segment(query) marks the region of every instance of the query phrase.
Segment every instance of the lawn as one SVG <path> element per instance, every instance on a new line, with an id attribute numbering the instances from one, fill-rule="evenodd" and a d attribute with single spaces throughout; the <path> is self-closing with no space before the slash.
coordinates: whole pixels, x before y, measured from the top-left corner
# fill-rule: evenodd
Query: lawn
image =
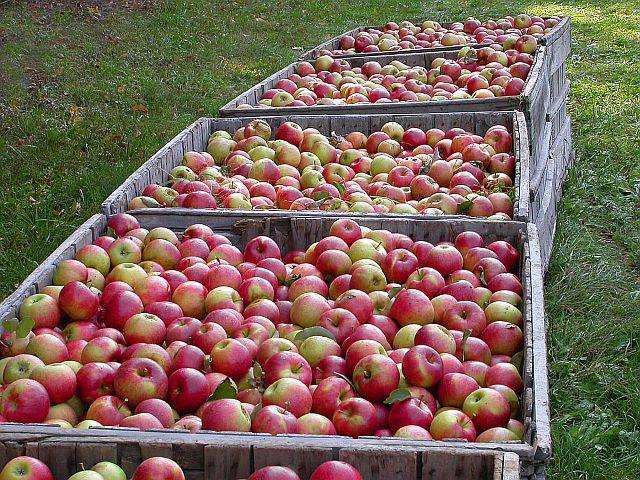
<path id="1" fill-rule="evenodd" d="M 637 54 L 640 40 L 640 5 L 633 0 L 557 3 L 539 3 L 517 0 L 503 6 L 480 1 L 458 2 L 381 2 L 354 0 L 348 2 L 254 1 L 61 1 L 53 2 L 0 2 L 0 183 L 4 186 L 0 204 L 0 299 L 7 295 L 41 261 L 82 222 L 98 210 L 101 202 L 138 166 L 179 131 L 200 116 L 214 115 L 221 105 L 321 41 L 360 24 L 418 17 L 449 19 L 472 15 L 483 17 L 520 13 L 572 15 L 574 44 L 571 68 L 571 105 L 577 161 L 570 174 L 562 203 L 555 250 L 546 282 L 552 398 L 554 456 L 549 470 L 551 479 L 640 479 L 640 220 L 640 106 L 640 61 Z"/>

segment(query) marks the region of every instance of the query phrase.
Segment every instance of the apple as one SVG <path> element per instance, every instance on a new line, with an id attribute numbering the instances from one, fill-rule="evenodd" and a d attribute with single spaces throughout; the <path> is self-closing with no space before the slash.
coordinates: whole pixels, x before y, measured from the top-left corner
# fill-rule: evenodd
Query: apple
<path id="1" fill-rule="evenodd" d="M 257 470 L 251 475 L 249 476 L 248 480 L 300 480 L 299 476 L 295 472 L 289 468 L 281 466 L 267 466 Z"/>
<path id="2" fill-rule="evenodd" d="M 45 387 L 53 404 L 64 403 L 74 396 L 76 392 L 77 382 L 76 375 L 70 366 L 60 363 L 56 363 L 48 365 L 35 367 L 30 376 L 31 379 L 35 380 Z"/>
<path id="3" fill-rule="evenodd" d="M 0 399 L 0 413 L 8 422 L 27 423 L 40 423 L 46 419 L 50 406 L 50 399 L 47 390 L 37 381 L 25 378 L 21 378 L 14 381 L 6 387 Z"/>
<path id="4" fill-rule="evenodd" d="M 434 318 L 434 309 L 427 295 L 420 290 L 410 288 L 401 290 L 394 298 L 389 314 L 389 316 L 403 326 L 410 324 L 426 325 L 433 322 Z"/>
<path id="5" fill-rule="evenodd" d="M 473 443 L 476 439 L 476 429 L 471 419 L 462 411 L 455 409 L 441 411 L 436 414 L 430 426 L 430 433 L 435 440 L 458 439 L 462 439 Z"/>
<path id="6" fill-rule="evenodd" d="M 517 368 L 512 363 L 499 363 L 490 367 L 485 377 L 485 380 L 487 387 L 491 387 L 495 385 L 504 385 L 511 388 L 518 395 L 522 393 L 523 387 L 523 382 Z"/>
<path id="7" fill-rule="evenodd" d="M 418 426 L 428 430 L 433 419 L 433 413 L 427 405 L 417 398 L 409 398 L 393 404 L 389 413 L 388 422 L 391 431 L 395 433 L 402 427 L 412 425 Z"/>
<path id="8" fill-rule="evenodd" d="M 209 385 L 204 374 L 197 370 L 192 368 L 179 368 L 172 373 L 168 380 L 168 400 L 175 410 L 180 414 L 194 411 L 208 399 L 209 395 Z"/>
<path id="9" fill-rule="evenodd" d="M 202 414 L 202 428 L 206 430 L 248 432 L 251 430 L 251 419 L 245 407 L 240 401 L 233 399 L 213 400 L 204 410 Z"/>
<path id="10" fill-rule="evenodd" d="M 407 381 L 412 385 L 428 388 L 435 386 L 441 380 L 443 373 L 443 367 L 442 360 L 438 352 L 432 348 L 426 345 L 419 345 L 409 349 L 402 360 L 402 372 Z"/>
<path id="11" fill-rule="evenodd" d="M 297 420 L 296 416 L 285 408 L 277 405 L 266 405 L 259 410 L 253 419 L 252 424 L 252 432 L 257 433 L 268 433 L 273 435 L 282 434 L 292 434 L 297 433 Z"/>
<path id="12" fill-rule="evenodd" d="M 462 407 L 465 399 L 473 392 L 480 388 L 476 380 L 469 376 L 461 373 L 447 373 L 442 378 L 437 388 L 438 400 L 442 406 L 458 407 Z"/>
<path id="13" fill-rule="evenodd" d="M 153 398 L 155 399 L 148 399 L 141 402 L 137 405 L 134 414 L 146 413 L 150 414 L 158 419 L 164 428 L 169 428 L 173 427 L 175 420 L 174 412 L 169 404 L 163 400 Z"/>
<path id="14" fill-rule="evenodd" d="M 510 419 L 511 408 L 509 402 L 498 392 L 489 388 L 482 388 L 473 392 L 466 398 L 462 407 L 463 412 L 473 420 L 474 425 L 480 432 L 495 427 L 505 427 Z"/>
<path id="15" fill-rule="evenodd" d="M 312 407 L 312 411 L 328 418 L 332 418 L 338 406 L 344 401 L 355 396 L 355 393 L 348 382 L 340 377 L 332 376 L 324 379 L 319 383 L 317 388 L 313 391 Z"/>
<path id="16" fill-rule="evenodd" d="M 36 356 L 46 364 L 59 363 L 69 360 L 69 353 L 64 341 L 54 334 L 45 333 L 41 333 L 30 340 L 30 341 L 24 353 Z"/>
<path id="17" fill-rule="evenodd" d="M 85 284 L 78 281 L 73 281 L 66 284 L 59 293 L 58 304 L 61 310 L 65 312 L 73 321 L 85 321 L 91 319 L 97 311 L 100 301 L 98 296 L 88 287 Z"/>
<path id="18" fill-rule="evenodd" d="M 117 370 L 114 379 L 114 392 L 121 398 L 126 398 L 129 403 L 134 406 L 143 401 L 152 398 L 164 398 L 167 393 L 168 387 L 168 379 L 166 374 L 162 367 L 152 360 L 145 358 L 133 358 L 124 362 Z"/>
<path id="19" fill-rule="evenodd" d="M 138 467 L 134 473 L 132 480 L 185 480 L 185 476 L 179 465 L 172 460 L 162 457 L 152 457 L 142 462 Z"/>
<path id="20" fill-rule="evenodd" d="M 140 313 L 129 318 L 126 322 L 123 328 L 123 333 L 128 344 L 145 343 L 160 345 L 164 343 L 166 336 L 166 328 L 164 323 L 160 318 L 155 315 L 147 313 Z"/>
<path id="21" fill-rule="evenodd" d="M 362 477 L 356 468 L 346 462 L 338 461 L 329 461 L 320 465 L 310 476 L 309 480 L 362 480 Z"/>
<path id="22" fill-rule="evenodd" d="M 57 267 L 53 279 L 53 285 L 65 286 L 67 284 L 76 281 L 83 283 L 87 280 L 88 272 L 87 268 L 84 264 L 77 260 L 71 259 L 62 261 Z"/>
<path id="23" fill-rule="evenodd" d="M 372 403 L 364 399 L 355 397 L 347 399 L 339 404 L 334 413 L 332 420 L 338 434 L 355 438 L 362 436 L 369 436 L 374 433 L 376 410 Z"/>
<path id="24" fill-rule="evenodd" d="M 307 386 L 299 380 L 292 378 L 281 378 L 272 383 L 265 391 L 262 398 L 262 403 L 264 406 L 271 405 L 277 405 L 292 413 L 297 418 L 310 412 L 312 404 L 312 396 Z"/>
<path id="25" fill-rule="evenodd" d="M 21 303 L 18 314 L 19 318 L 23 321 L 33 320 L 35 328 L 55 328 L 58 324 L 62 316 L 57 300 L 48 295 L 43 293 L 39 293 L 28 297 Z"/>
<path id="26" fill-rule="evenodd" d="M 8 461 L 0 473 L 0 480 L 54 480 L 54 476 L 48 467 L 41 461 L 35 458 L 27 456 L 19 456 Z"/>
<path id="27" fill-rule="evenodd" d="M 379 354 L 372 354 L 361 359 L 355 366 L 353 372 L 353 378 L 357 391 L 365 398 L 373 402 L 385 400 L 393 390 L 397 389 L 400 379 L 400 374 L 394 361 L 385 355 Z"/>
<path id="28" fill-rule="evenodd" d="M 43 361 L 34 355 L 23 353 L 10 358 L 4 365 L 2 384 L 9 385 L 19 379 L 28 379 L 36 368 L 45 365 Z"/>
<path id="29" fill-rule="evenodd" d="M 124 471 L 117 465 L 111 462 L 105 461 L 100 462 L 93 466 L 91 470 L 101 475 L 104 480 L 127 480 L 127 477 Z"/>
<path id="30" fill-rule="evenodd" d="M 213 371 L 225 374 L 235 380 L 242 378 L 249 370 L 253 364 L 253 357 L 245 345 L 237 339 L 228 338 L 220 341 L 214 346 L 211 352 L 211 366 Z"/>

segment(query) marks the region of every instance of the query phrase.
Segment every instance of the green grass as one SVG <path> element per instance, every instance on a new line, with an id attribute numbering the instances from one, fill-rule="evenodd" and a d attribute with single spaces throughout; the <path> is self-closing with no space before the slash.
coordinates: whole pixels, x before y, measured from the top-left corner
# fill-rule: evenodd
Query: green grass
<path id="1" fill-rule="evenodd" d="M 640 191 L 640 117 L 639 4 L 632 0 L 589 2 L 545 3 L 517 0 L 496 7 L 477 0 L 462 4 L 454 2 L 371 2 L 217 1 L 162 1 L 147 8 L 67 9 L 34 7 L 24 2 L 3 4 L 0 13 L 0 181 L 4 188 L 0 203 L 0 298 L 4 297 L 78 225 L 98 210 L 100 204 L 131 172 L 182 128 L 202 115 L 214 115 L 222 104 L 294 59 L 301 51 L 358 24 L 424 16 L 447 19 L 472 14 L 481 17 L 520 13 L 573 15 L 574 45 L 570 75 L 576 163 L 569 176 L 559 218 L 556 246 L 547 280 L 554 456 L 550 469 L 551 479 L 640 479 L 640 381 L 640 218 L 638 214 Z M 147 113 L 131 109 L 143 104 Z"/>

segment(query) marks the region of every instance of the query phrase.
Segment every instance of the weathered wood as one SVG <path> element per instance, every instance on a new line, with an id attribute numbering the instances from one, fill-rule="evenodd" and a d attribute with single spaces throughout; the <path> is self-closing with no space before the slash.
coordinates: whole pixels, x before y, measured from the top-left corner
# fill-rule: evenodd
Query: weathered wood
<path id="1" fill-rule="evenodd" d="M 216 445 L 208 445 L 204 447 L 204 480 L 215 480 L 225 478 L 246 478 L 252 473 L 252 458 L 251 447 L 248 445 L 237 445 L 233 446 L 227 445 L 222 446 Z"/>
<path id="2" fill-rule="evenodd" d="M 333 460 L 333 450 L 329 448 L 289 447 L 285 448 L 279 447 L 253 447 L 253 469 L 257 470 L 266 466 L 273 465 L 287 466 L 293 470 L 302 478 L 308 478 L 319 465 L 325 462 Z"/>
<path id="3" fill-rule="evenodd" d="M 339 460 L 349 463 L 358 469 L 364 480 L 395 480 L 401 478 L 413 479 L 417 478 L 419 474 L 418 463 L 418 453 L 414 451 L 409 451 L 402 449 L 342 449 L 339 453 Z"/>
<path id="4" fill-rule="evenodd" d="M 303 452 L 316 451 L 313 456 L 301 453 L 300 465 L 308 465 L 312 458 L 334 458 L 339 450 L 344 448 L 387 449 L 401 448 L 405 451 L 434 446 L 436 451 L 449 448 L 461 454 L 485 450 L 513 452 L 519 456 L 525 469 L 533 470 L 548 461 L 551 448 L 546 367 L 546 342 L 541 260 L 537 227 L 519 222 L 491 222 L 458 218 L 419 219 L 360 218 L 359 224 L 372 228 L 384 228 L 434 243 L 453 240 L 462 231 L 476 231 L 488 242 L 503 239 L 517 246 L 521 254 L 520 273 L 524 290 L 525 346 L 523 364 L 523 380 L 525 384 L 522 419 L 527 429 L 525 443 L 501 444 L 480 444 L 460 442 L 432 442 L 395 438 L 384 439 L 372 438 L 353 439 L 333 436 L 279 436 L 219 433 L 203 431 L 196 434 L 168 430 L 141 432 L 135 429 L 101 428 L 86 430 L 67 430 L 52 426 L 38 425 L 0 424 L 0 442 L 3 446 L 0 456 L 8 458 L 24 453 L 24 444 L 39 442 L 39 454 L 51 457 L 65 451 L 64 460 L 57 459 L 56 468 L 70 472 L 79 458 L 88 463 L 87 455 L 78 453 L 77 442 L 117 442 L 117 461 L 130 476 L 139 463 L 150 456 L 165 455 L 187 462 L 191 470 L 203 469 L 206 478 L 214 478 L 221 468 L 245 472 L 278 456 L 285 462 L 286 452 L 296 448 Z M 256 235 L 267 234 L 278 242 L 283 252 L 303 248 L 327 234 L 336 217 L 330 214 L 300 215 L 295 217 L 247 218 L 247 212 L 230 212 L 224 217 L 209 213 L 195 216 L 171 215 L 150 222 L 148 217 L 139 217 L 143 227 L 168 226 L 179 232 L 192 223 L 203 223 L 212 227 L 215 231 L 233 235 L 237 246 L 242 249 Z M 89 236 L 95 238 L 106 230 L 106 219 L 100 215 L 84 227 L 84 232 L 74 233 L 65 243 L 71 246 L 63 255 L 49 257 L 46 265 L 52 269 L 75 249 L 74 239 L 81 241 Z M 3 306 L 4 311 L 15 311 L 17 304 Z M 437 456 L 422 465 L 437 465 Z M 109 450 L 109 457 L 114 459 L 114 450 Z"/>
<path id="5" fill-rule="evenodd" d="M 354 131 L 361 131 L 367 134 L 380 129 L 386 122 L 393 121 L 398 122 L 406 128 L 416 127 L 425 130 L 436 128 L 447 130 L 454 127 L 459 127 L 483 135 L 491 126 L 500 125 L 507 126 L 514 136 L 514 152 L 516 160 L 514 218 L 523 221 L 529 220 L 528 192 L 529 158 L 529 140 L 525 116 L 518 112 L 457 112 L 450 113 L 415 115 L 347 116 L 308 116 L 262 117 L 274 130 L 284 122 L 293 121 L 305 128 L 313 127 L 328 135 L 334 132 L 340 135 L 345 135 Z M 172 152 L 176 150 L 187 151 L 185 144 L 185 129 L 130 176 L 102 205 L 102 212 L 108 216 L 126 211 L 128 202 L 131 198 L 141 195 L 148 183 L 139 183 L 140 178 L 153 178 L 155 183 L 163 183 L 169 180 L 169 171 L 181 162 L 182 157 L 175 157 Z M 191 132 L 199 131 L 203 133 L 192 135 L 193 140 L 189 148 L 199 151 L 205 151 L 210 134 L 218 130 L 223 130 L 232 133 L 238 128 L 252 120 L 253 118 L 242 119 L 199 119 L 187 129 Z M 259 217 L 276 216 L 295 216 L 298 212 L 278 210 L 246 212 Z M 135 212 L 160 218 L 172 212 L 174 208 L 142 209 Z M 385 214 L 384 217 L 399 218 L 412 218 L 409 214 Z M 230 210 L 222 209 L 216 214 L 224 216 Z M 380 214 L 356 214 L 379 218 Z M 191 209 L 187 212 L 191 214 L 203 211 Z M 416 218 L 424 218 L 424 215 L 415 215 Z M 309 213 L 315 216 L 317 211 Z"/>
<path id="6" fill-rule="evenodd" d="M 381 29 L 381 26 L 376 27 L 368 26 L 360 26 L 333 37 L 301 55 L 299 61 L 309 61 L 315 59 L 321 50 L 328 50 L 330 51 L 339 49 L 339 43 L 342 37 L 349 35 L 354 36 L 361 32 L 371 28 Z M 541 44 L 548 44 L 553 43 L 568 32 L 570 37 L 570 18 L 566 17 L 561 20 L 559 24 L 541 38 Z M 447 47 L 437 47 L 423 48 L 421 47 L 409 50 L 402 50 L 402 52 L 438 52 L 455 50 L 459 50 L 463 46 L 457 46 Z M 344 59 L 351 59 L 368 55 L 365 53 L 350 53 L 349 54 L 331 55 L 335 58 Z M 438 21 L 445 29 L 451 25 L 452 21 Z M 398 53 L 395 51 L 389 51 L 385 52 L 375 52 L 379 55 L 393 55 Z M 426 18 L 410 20 L 419 26 Z M 466 46 L 478 47 L 483 46 L 476 44 L 469 44 Z"/>
<path id="7" fill-rule="evenodd" d="M 486 99 L 472 99 L 417 102 L 402 102 L 386 104 L 320 105 L 301 107 L 261 107 L 257 102 L 267 90 L 274 87 L 281 79 L 286 78 L 296 71 L 296 62 L 282 69 L 221 107 L 219 113 L 221 117 L 271 116 L 294 115 L 343 115 L 424 113 L 475 111 L 507 111 L 516 109 L 522 106 L 522 102 L 527 100 L 525 96 L 517 97 L 509 96 Z M 411 66 L 429 67 L 434 58 L 456 59 L 458 54 L 457 50 L 437 52 L 417 52 L 410 51 L 396 52 L 392 55 L 370 54 L 355 57 L 348 60 L 351 66 L 360 66 L 369 61 L 378 61 L 382 66 L 396 60 Z M 545 47 L 541 46 L 536 53 L 534 63 L 545 63 Z M 525 91 L 537 81 L 537 77 L 530 73 L 525 83 Z M 256 108 L 237 108 L 241 105 L 252 105 Z"/>
<path id="8" fill-rule="evenodd" d="M 76 461 L 78 469 L 90 469 L 98 463 L 105 461 L 115 463 L 119 462 L 118 455 L 118 446 L 110 442 L 88 442 L 86 443 L 76 443 Z"/>
<path id="9" fill-rule="evenodd" d="M 494 471 L 494 458 L 489 452 L 468 452 L 452 457 L 449 450 L 429 451 L 424 452 L 422 460 L 422 480 L 465 480 L 492 479 Z"/>
<path id="10" fill-rule="evenodd" d="M 44 442 L 39 447 L 39 458 L 48 465 L 56 479 L 66 479 L 78 471 L 76 460 L 76 444 L 72 442 Z"/>

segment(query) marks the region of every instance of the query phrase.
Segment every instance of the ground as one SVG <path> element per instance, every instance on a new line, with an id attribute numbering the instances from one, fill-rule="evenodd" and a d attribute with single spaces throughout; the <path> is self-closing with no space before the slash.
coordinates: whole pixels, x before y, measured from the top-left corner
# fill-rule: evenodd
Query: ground
<path id="1" fill-rule="evenodd" d="M 571 103 L 577 160 L 568 180 L 560 210 L 556 244 L 546 284 L 554 453 L 550 468 L 550 479 L 640 479 L 640 379 L 640 217 L 638 213 L 640 190 L 640 62 L 637 55 L 640 39 L 640 5 L 634 0 L 543 3 L 521 0 L 501 4 L 474 0 L 466 2 L 381 2 L 354 0 L 347 2 L 253 1 L 130 1 L 122 0 L 13 2 L 0 0 L 0 183 L 5 186 L 0 202 L 0 299 L 7 295 L 41 261 L 84 220 L 99 210 L 100 203 L 138 166 L 179 131 L 200 116 L 214 116 L 221 105 L 321 41 L 361 24 L 420 17 L 456 19 L 472 14 L 481 18 L 520 13 L 572 15 L 574 44 L 570 71 Z"/>

